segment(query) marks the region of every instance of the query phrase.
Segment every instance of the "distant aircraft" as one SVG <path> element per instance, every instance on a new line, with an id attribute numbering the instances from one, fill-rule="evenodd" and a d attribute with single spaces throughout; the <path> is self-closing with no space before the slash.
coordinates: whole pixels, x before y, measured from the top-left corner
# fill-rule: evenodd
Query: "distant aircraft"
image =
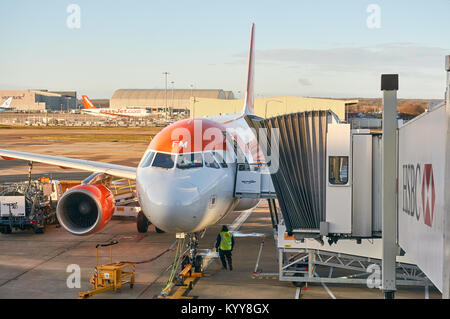
<path id="1" fill-rule="evenodd" d="M 11 109 L 10 105 L 13 98 L 12 97 L 8 98 L 1 106 L 0 104 L 0 112 L 2 111 L 6 111 L 7 109 Z"/>
<path id="2" fill-rule="evenodd" d="M 149 117 L 154 115 L 149 110 L 145 109 L 121 109 L 99 108 L 95 107 L 91 100 L 85 95 L 82 96 L 83 101 L 84 109 L 81 110 L 82 113 L 94 115 L 98 116 L 113 117 L 123 117 L 127 118 L 134 117 Z"/>

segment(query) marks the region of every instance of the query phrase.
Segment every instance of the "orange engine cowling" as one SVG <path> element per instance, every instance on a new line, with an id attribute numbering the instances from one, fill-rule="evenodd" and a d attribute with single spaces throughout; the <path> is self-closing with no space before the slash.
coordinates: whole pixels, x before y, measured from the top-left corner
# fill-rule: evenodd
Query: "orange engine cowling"
<path id="1" fill-rule="evenodd" d="M 61 225 L 69 232 L 75 235 L 89 235 L 103 228 L 113 215 L 115 207 L 115 200 L 113 195 L 109 189 L 102 184 L 78 185 L 65 192 L 58 202 L 57 209 L 57 217 Z"/>

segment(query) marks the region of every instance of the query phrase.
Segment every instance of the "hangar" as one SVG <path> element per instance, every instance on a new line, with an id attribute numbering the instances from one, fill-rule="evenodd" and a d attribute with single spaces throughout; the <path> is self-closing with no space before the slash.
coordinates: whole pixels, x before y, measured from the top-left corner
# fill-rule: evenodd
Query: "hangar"
<path id="1" fill-rule="evenodd" d="M 316 110 L 332 110 L 338 116 L 341 121 L 345 121 L 345 111 L 348 106 L 358 103 L 358 100 L 344 100 L 321 98 L 315 98 L 288 96 L 281 96 L 277 97 L 255 98 L 255 114 L 263 118 L 276 116 L 283 114 Z M 239 113 L 242 109 L 244 101 L 241 99 L 227 100 L 223 100 L 199 97 L 192 97 L 189 106 L 191 117 L 199 117 L 212 116 L 222 114 Z"/>
<path id="2" fill-rule="evenodd" d="M 224 100 L 229 100 L 234 99 L 234 95 L 232 91 L 225 91 L 221 89 L 206 89 L 204 90 L 196 89 L 132 89 L 120 89 L 115 91 L 110 101 L 110 108 L 116 109 L 119 108 L 150 108 L 156 110 L 167 107 L 175 111 L 185 111 L 189 109 L 190 101 L 190 97 L 200 98 L 204 98 Z"/>

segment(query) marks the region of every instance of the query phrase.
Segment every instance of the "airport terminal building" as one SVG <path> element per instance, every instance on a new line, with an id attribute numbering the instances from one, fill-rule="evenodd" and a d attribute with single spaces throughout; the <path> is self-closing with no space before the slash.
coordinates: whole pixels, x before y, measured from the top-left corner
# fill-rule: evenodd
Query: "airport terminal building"
<path id="1" fill-rule="evenodd" d="M 146 108 L 151 109 L 156 112 L 166 107 L 166 106 L 175 111 L 185 111 L 189 110 L 190 102 L 190 97 L 201 98 L 206 98 L 224 100 L 230 100 L 234 99 L 234 95 L 232 91 L 225 91 L 221 89 L 207 89 L 205 90 L 185 89 L 120 89 L 115 91 L 110 101 L 110 108 L 116 109 L 121 108 Z"/>
<path id="2" fill-rule="evenodd" d="M 68 111 L 77 107 L 77 93 L 74 91 L 63 92 L 43 90 L 0 90 L 0 103 L 1 103 L 10 97 L 14 97 L 10 106 L 17 111 L 30 112 L 60 111 Z"/>

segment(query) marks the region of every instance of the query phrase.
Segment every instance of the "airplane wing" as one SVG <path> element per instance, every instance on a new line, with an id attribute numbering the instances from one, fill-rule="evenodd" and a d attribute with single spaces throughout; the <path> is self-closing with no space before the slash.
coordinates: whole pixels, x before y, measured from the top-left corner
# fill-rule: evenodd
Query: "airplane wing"
<path id="1" fill-rule="evenodd" d="M 58 166 L 64 168 L 70 168 L 93 172 L 94 173 L 104 173 L 121 178 L 136 179 L 136 168 L 133 167 L 111 164 L 99 162 L 54 156 L 23 152 L 6 150 L 0 149 L 0 157 L 7 160 L 23 160 L 41 163 Z"/>

